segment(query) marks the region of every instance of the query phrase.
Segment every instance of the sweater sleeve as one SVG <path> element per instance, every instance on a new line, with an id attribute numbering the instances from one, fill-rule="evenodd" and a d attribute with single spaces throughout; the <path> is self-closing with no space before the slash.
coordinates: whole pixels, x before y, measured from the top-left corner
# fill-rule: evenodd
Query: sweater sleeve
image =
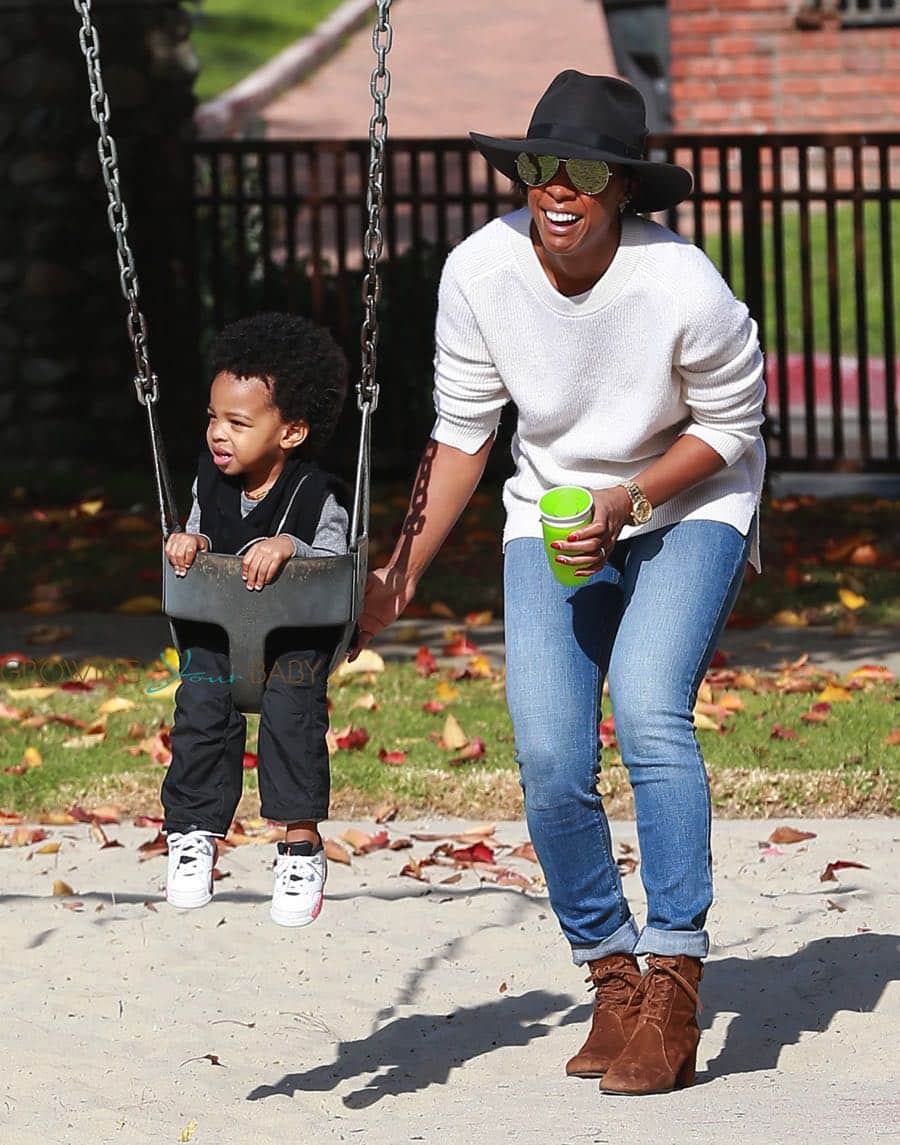
<path id="1" fill-rule="evenodd" d="M 509 401 L 509 395 L 492 360 L 482 333 L 471 307 L 459 284 L 455 261 L 452 254 L 444 267 L 439 289 L 436 331 L 434 402 L 437 416 L 431 435 L 434 440 L 452 446 L 472 455 L 496 432 L 503 406 Z"/>
<path id="2" fill-rule="evenodd" d="M 683 297 L 683 325 L 679 351 L 675 365 L 682 379 L 684 401 L 691 410 L 691 420 L 682 432 L 699 438 L 721 455 L 728 466 L 735 463 L 759 437 L 765 391 L 763 357 L 759 346 L 757 326 L 744 303 L 737 299 L 707 257 L 697 250 L 701 266 L 695 280 L 696 287 Z"/>
<path id="3" fill-rule="evenodd" d="M 210 538 L 205 534 L 199 533 L 201 518 L 201 510 L 199 504 L 197 493 L 198 480 L 196 477 L 193 483 L 191 492 L 192 496 L 192 506 L 185 525 L 185 533 L 203 536 L 207 542 L 207 551 L 211 551 L 212 547 Z"/>
<path id="4" fill-rule="evenodd" d="M 294 556 L 301 558 L 338 556 L 347 554 L 348 546 L 349 517 L 347 512 L 339 503 L 332 493 L 326 497 L 312 545 L 307 544 L 295 536 L 288 534 L 294 545 Z"/>

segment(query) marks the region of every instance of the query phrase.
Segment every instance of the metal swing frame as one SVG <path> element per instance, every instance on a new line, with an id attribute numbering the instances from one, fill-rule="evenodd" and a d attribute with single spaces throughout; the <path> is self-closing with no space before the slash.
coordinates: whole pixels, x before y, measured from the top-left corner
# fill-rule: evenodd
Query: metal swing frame
<path id="1" fill-rule="evenodd" d="M 371 461 L 371 424 L 380 391 L 376 379 L 378 334 L 377 305 L 382 289 L 377 264 L 383 248 L 383 172 L 388 127 L 386 105 L 391 85 L 386 62 L 393 34 L 390 18 L 391 0 L 374 0 L 376 19 L 372 40 L 376 61 L 369 83 L 374 105 L 369 127 L 369 165 L 366 201 L 367 223 L 363 252 L 367 268 L 363 285 L 364 317 L 361 330 L 361 373 L 356 388 L 361 423 L 347 555 L 323 558 L 293 558 L 261 593 L 248 591 L 240 577 L 241 557 L 222 554 L 199 553 L 185 578 L 177 578 L 163 551 L 162 611 L 169 617 L 174 641 L 178 644 L 178 620 L 212 623 L 224 629 L 230 646 L 232 696 L 236 707 L 243 712 L 259 712 L 265 685 L 265 647 L 268 636 L 277 629 L 329 626 L 344 626 L 330 666 L 338 665 L 349 647 L 362 606 L 367 568 Z M 109 130 L 110 106 L 103 84 L 97 31 L 92 19 L 91 0 L 72 0 L 81 21 L 78 40 L 87 65 L 91 115 L 99 130 L 98 153 L 108 197 L 108 221 L 115 240 L 121 289 L 128 308 L 127 329 L 137 366 L 134 381 L 137 398 L 147 415 L 163 542 L 181 528 L 158 423 L 159 382 L 149 362 L 147 323 L 140 307 L 138 278 L 127 234 L 128 218 L 121 192 L 116 145 Z"/>

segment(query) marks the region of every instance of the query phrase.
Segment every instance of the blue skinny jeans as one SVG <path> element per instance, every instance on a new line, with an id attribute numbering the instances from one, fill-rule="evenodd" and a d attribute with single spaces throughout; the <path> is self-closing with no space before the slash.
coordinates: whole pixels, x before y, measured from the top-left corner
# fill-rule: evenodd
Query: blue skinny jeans
<path id="1" fill-rule="evenodd" d="M 520 538 L 506 545 L 504 574 L 507 694 L 530 834 L 545 875 L 551 904 L 578 964 L 616 953 L 706 956 L 710 944 L 704 923 L 712 900 L 709 787 L 691 716 L 697 693 L 741 584 L 750 541 L 731 526 L 712 521 L 686 521 L 617 543 L 605 568 L 574 589 L 554 579 L 540 539 Z M 607 677 L 620 750 L 634 793 L 642 878 L 648 904 L 646 926 L 639 931 L 624 895 L 597 780 L 600 766 L 598 731 L 603 683 Z"/>

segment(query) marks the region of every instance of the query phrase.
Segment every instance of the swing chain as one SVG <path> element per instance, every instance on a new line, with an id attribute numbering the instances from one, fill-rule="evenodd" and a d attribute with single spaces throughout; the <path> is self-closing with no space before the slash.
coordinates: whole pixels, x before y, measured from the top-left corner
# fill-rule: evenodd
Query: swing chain
<path id="1" fill-rule="evenodd" d="M 117 151 L 114 138 L 109 131 L 110 108 L 101 73 L 98 36 L 91 17 L 91 0 L 73 0 L 74 7 L 83 22 L 79 32 L 79 43 L 86 62 L 91 94 L 90 103 L 91 116 L 99 130 L 98 149 L 102 175 L 108 197 L 107 219 L 115 240 L 121 290 L 128 307 L 127 330 L 135 358 L 136 372 L 134 383 L 140 405 L 155 404 L 159 397 L 158 380 L 151 367 L 149 359 L 147 323 L 139 303 L 139 287 L 134 258 L 127 236 L 128 216 L 121 194 Z"/>
<path id="2" fill-rule="evenodd" d="M 363 286 L 364 318 L 361 331 L 362 370 L 357 389 L 357 401 L 361 411 L 367 404 L 372 411 L 377 407 L 379 391 L 376 376 L 378 333 L 377 305 L 382 291 L 377 265 L 383 248 L 382 222 L 384 195 L 384 164 L 388 127 L 386 104 L 392 80 L 385 61 L 392 45 L 393 31 L 390 21 L 391 0 L 376 0 L 377 16 L 372 38 L 373 47 L 377 60 L 371 76 L 370 87 L 374 105 L 369 127 L 369 162 L 366 207 L 368 221 L 363 246 L 366 269 Z"/>

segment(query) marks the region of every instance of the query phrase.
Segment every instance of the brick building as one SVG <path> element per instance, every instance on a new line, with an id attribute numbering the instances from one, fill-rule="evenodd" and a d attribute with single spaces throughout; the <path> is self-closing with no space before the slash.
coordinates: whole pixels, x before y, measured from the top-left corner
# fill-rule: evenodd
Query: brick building
<path id="1" fill-rule="evenodd" d="M 691 132 L 849 131 L 894 129 L 900 120 L 900 5 L 894 0 L 669 0 L 672 94 L 675 130 Z"/>

